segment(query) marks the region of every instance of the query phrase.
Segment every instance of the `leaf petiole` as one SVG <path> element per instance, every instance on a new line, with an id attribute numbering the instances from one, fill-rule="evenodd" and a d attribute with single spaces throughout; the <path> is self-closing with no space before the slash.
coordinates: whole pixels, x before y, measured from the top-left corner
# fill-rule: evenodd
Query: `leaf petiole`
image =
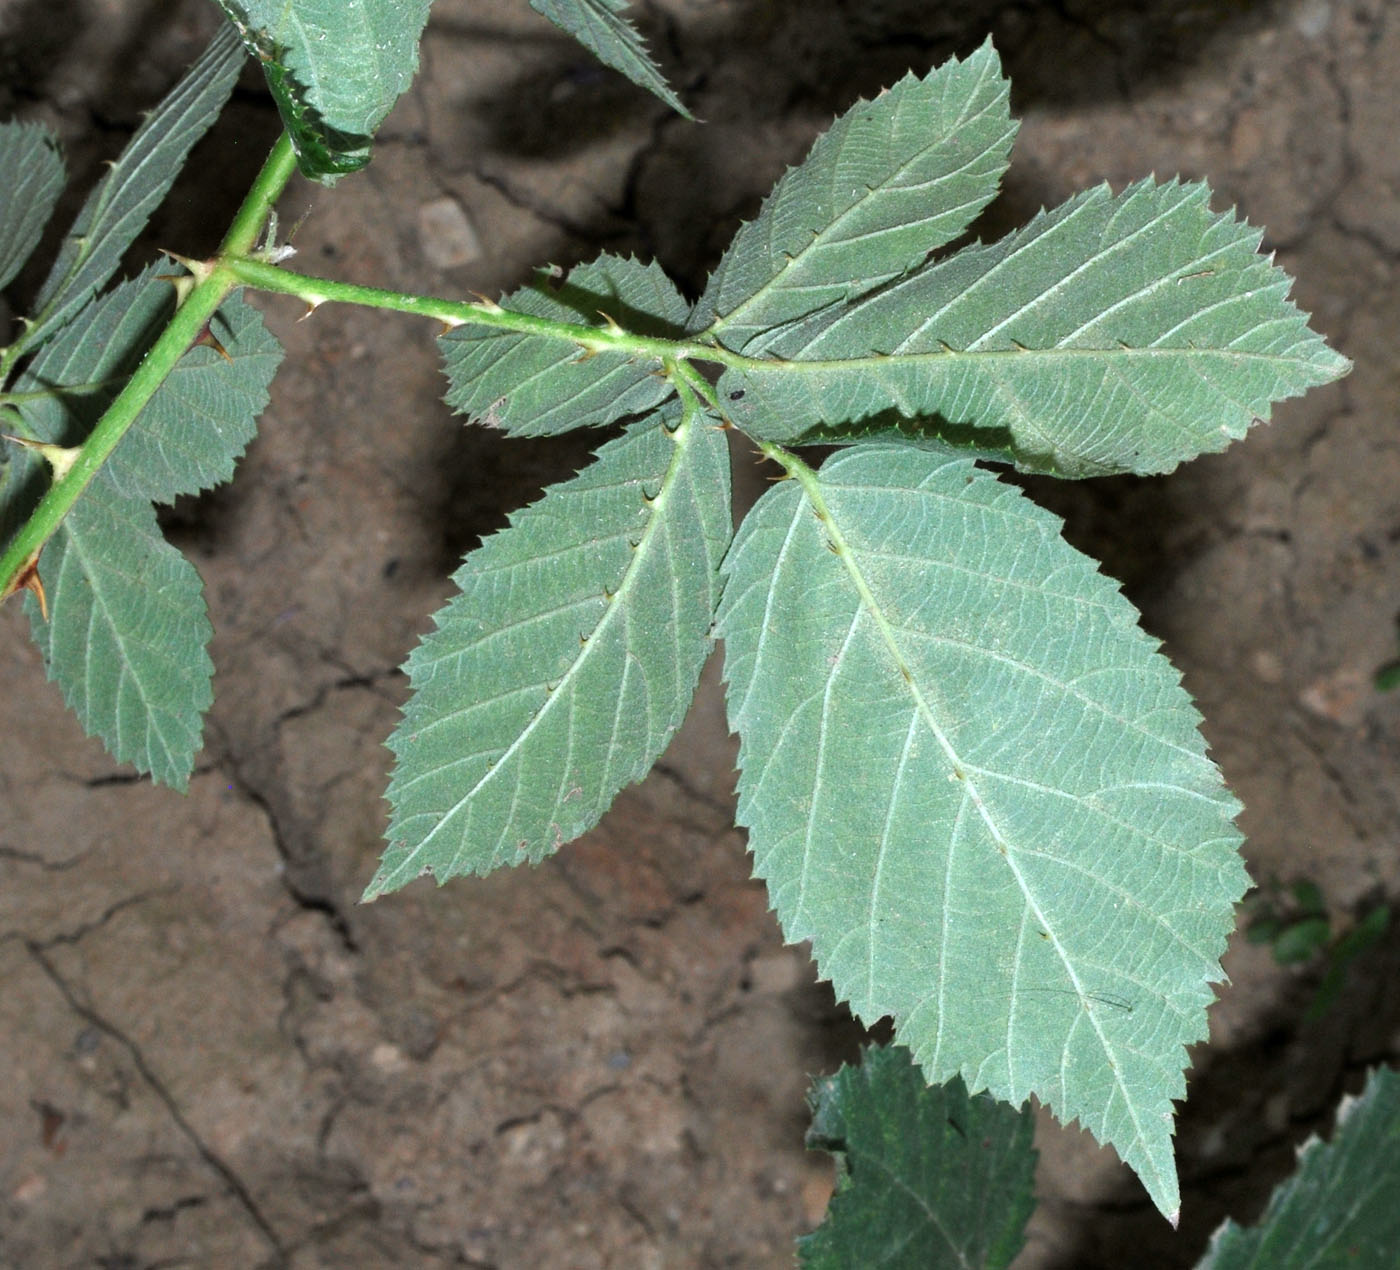
<path id="1" fill-rule="evenodd" d="M 710 361 L 729 366 L 749 366 L 755 360 L 694 339 L 673 340 L 636 334 L 616 324 L 604 314 L 605 326 L 563 322 L 507 309 L 490 301 L 457 301 L 313 276 L 276 266 L 254 256 L 231 254 L 214 262 L 220 269 L 227 270 L 241 284 L 257 290 L 294 296 L 306 303 L 312 312 L 326 302 L 346 303 L 404 313 L 437 320 L 449 328 L 470 324 L 569 341 L 590 352 L 627 351 L 650 357 L 680 361 L 693 360 Z"/>

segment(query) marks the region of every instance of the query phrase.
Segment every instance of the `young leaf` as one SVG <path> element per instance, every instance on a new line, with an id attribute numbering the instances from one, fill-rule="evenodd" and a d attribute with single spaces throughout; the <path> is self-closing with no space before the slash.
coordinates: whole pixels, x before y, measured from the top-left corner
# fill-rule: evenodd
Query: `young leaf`
<path id="1" fill-rule="evenodd" d="M 372 137 L 417 70 L 419 42 L 428 16 L 430 0 L 217 0 L 253 54 L 260 62 L 305 176 L 327 182 L 368 164 Z"/>
<path id="2" fill-rule="evenodd" d="M 719 385 L 733 420 L 760 438 L 791 440 L 818 424 L 932 415 L 1010 433 L 1022 467 L 1073 476 L 1166 472 L 1185 459 L 1224 448 L 1280 400 L 1344 375 L 1349 363 L 1326 346 L 1286 297 L 1291 280 L 1256 252 L 1260 233 L 1229 215 L 1211 214 L 1205 185 L 1144 180 L 1115 197 L 1105 186 L 1085 192 L 994 245 L 969 248 L 851 305 L 821 313 L 789 330 L 767 350 L 772 358 L 727 371 Z"/>
<path id="3" fill-rule="evenodd" d="M 811 939 L 819 970 L 868 1022 L 888 1014 L 932 1083 L 955 1075 L 1016 1105 L 1034 1093 L 1065 1121 L 1077 1118 L 1137 1171 L 1162 1212 L 1174 1218 L 1178 1201 L 1171 1147 L 1173 1100 L 1184 1095 L 1185 1046 L 1201 1038 L 1235 904 L 1247 885 L 1232 817 L 1238 809 L 1204 750 L 1191 701 L 1115 586 L 1059 537 L 1058 520 L 969 460 L 892 446 L 855 448 L 764 493 L 734 540 L 717 627 L 726 647 L 729 718 L 741 741 L 738 814 L 788 940 Z"/>
<path id="4" fill-rule="evenodd" d="M 690 329 L 716 335 L 726 347 L 753 355 L 772 344 L 787 324 L 863 294 L 922 263 L 930 252 L 955 238 L 995 195 L 1017 128 L 1008 110 L 1008 85 L 990 41 L 964 61 L 950 60 L 921 79 L 910 75 L 871 102 L 860 101 L 816 141 L 806 161 L 780 179 L 755 220 L 742 226 L 711 278 L 691 320 Z"/>
<path id="5" fill-rule="evenodd" d="M 621 15 L 628 7 L 627 0 L 530 0 L 531 7 L 574 38 L 606 65 L 624 75 L 634 83 L 652 93 L 687 119 L 693 118 L 668 85 L 664 77 L 649 56 L 644 43 L 632 25 Z"/>
<path id="6" fill-rule="evenodd" d="M 237 78 L 243 59 L 235 32 L 224 25 L 195 64 L 139 128 L 115 164 L 86 200 L 37 298 L 37 315 L 18 343 L 25 348 L 35 348 L 62 327 L 116 272 L 122 257 L 156 207 L 160 205 L 194 144 L 216 119 Z"/>
<path id="7" fill-rule="evenodd" d="M 112 486 L 120 493 L 158 502 L 171 502 L 180 494 L 198 492 L 231 478 L 235 462 L 255 433 L 257 420 L 267 403 L 269 386 L 282 352 L 255 309 L 234 296 L 219 309 L 210 326 L 223 351 L 199 345 L 186 352 L 117 447 L 105 469 Z M 170 286 L 158 278 L 163 266 L 153 265 L 136 279 L 121 284 L 87 308 L 36 357 L 16 386 L 18 392 L 50 391 L 20 404 L 19 411 L 34 440 L 78 444 L 110 403 L 170 313 L 174 297 Z"/>
<path id="8" fill-rule="evenodd" d="M 64 182 L 64 167 L 56 139 L 47 128 L 36 124 L 0 123 L 0 289 L 11 282 L 38 243 Z"/>
<path id="9" fill-rule="evenodd" d="M 1400 1190 L 1400 1075 L 1386 1068 L 1373 1071 L 1361 1096 L 1343 1099 L 1332 1142 L 1326 1146 L 1314 1136 L 1300 1151 L 1298 1172 L 1275 1191 L 1260 1224 L 1247 1230 L 1228 1220 L 1217 1232 L 1197 1270 L 1335 1270 L 1393 1265 L 1400 1245 L 1400 1208 L 1394 1201 Z"/>
<path id="10" fill-rule="evenodd" d="M 369 900 L 430 871 L 441 883 L 450 877 L 542 858 L 595 825 L 622 787 L 645 776 L 685 714 L 710 645 L 709 631 L 718 593 L 718 566 L 731 534 L 725 434 L 702 412 L 681 419 L 678 402 L 601 447 L 594 462 L 576 477 L 552 489 L 469 557 L 454 578 L 460 590 L 406 664 L 414 692 L 390 744 L 398 760 L 387 795 L 394 807 L 387 849 L 365 896 Z"/>
<path id="11" fill-rule="evenodd" d="M 604 425 L 652 409 L 672 393 L 671 385 L 660 375 L 661 361 L 621 350 L 591 352 L 572 341 L 548 335 L 523 334 L 467 324 L 447 332 L 438 340 L 449 382 L 448 405 L 475 420 L 519 436 L 553 435 L 579 427 Z M 609 329 L 608 318 L 635 334 L 675 338 L 680 334 L 689 307 L 659 266 L 608 255 L 576 268 L 562 282 L 551 271 L 539 270 L 535 281 L 504 299 L 501 306 L 511 311 L 601 330 Z"/>
<path id="12" fill-rule="evenodd" d="M 1008 1265 L 1022 1247 L 1024 1226 L 1034 1207 L 1034 1122 L 1028 1108 L 1018 1110 L 984 1095 L 970 1097 L 960 1078 L 931 1088 L 903 1046 L 865 1047 L 859 1067 L 845 1066 L 835 1076 L 818 1080 L 810 1097 L 814 1117 L 806 1145 L 834 1153 L 839 1161 L 837 1187 L 822 1225 L 797 1242 L 803 1270 L 849 1270 L 853 1267 L 918 1270 L 993 1270 Z"/>
<path id="13" fill-rule="evenodd" d="M 34 640 L 43 654 L 50 679 L 55 680 L 86 731 L 101 738 L 114 757 L 179 790 L 185 790 L 201 740 L 202 717 L 212 701 L 212 664 L 205 649 L 212 633 L 202 597 L 202 583 L 193 566 L 162 538 L 151 503 L 122 495 L 99 473 L 45 549 L 38 566 L 49 604 L 50 620 L 43 619 L 33 595 L 25 598 Z"/>

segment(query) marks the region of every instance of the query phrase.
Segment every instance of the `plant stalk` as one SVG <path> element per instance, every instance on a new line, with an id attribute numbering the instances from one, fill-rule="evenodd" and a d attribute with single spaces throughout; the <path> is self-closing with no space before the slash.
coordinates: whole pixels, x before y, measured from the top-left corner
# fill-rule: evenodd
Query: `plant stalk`
<path id="1" fill-rule="evenodd" d="M 40 503 L 0 558 L 0 600 L 25 585 L 40 552 L 148 402 L 231 291 L 241 285 L 235 273 L 217 260 L 210 267 L 198 269 L 193 285 L 168 324 L 76 453 L 70 466 L 56 477 Z M 234 218 L 220 248 L 220 256 L 242 256 L 253 250 L 275 203 L 295 169 L 295 156 L 285 132 L 277 141 Z"/>
<path id="2" fill-rule="evenodd" d="M 296 297 L 308 305 L 311 313 L 325 302 L 339 302 L 399 312 L 437 320 L 449 328 L 470 324 L 570 341 L 591 352 L 622 351 L 661 359 L 702 360 L 737 366 L 751 361 L 727 350 L 691 339 L 675 340 L 639 335 L 621 328 L 569 323 L 505 309 L 489 300 L 457 301 L 413 294 L 303 274 L 256 258 L 224 257 L 217 262 L 247 287 Z"/>

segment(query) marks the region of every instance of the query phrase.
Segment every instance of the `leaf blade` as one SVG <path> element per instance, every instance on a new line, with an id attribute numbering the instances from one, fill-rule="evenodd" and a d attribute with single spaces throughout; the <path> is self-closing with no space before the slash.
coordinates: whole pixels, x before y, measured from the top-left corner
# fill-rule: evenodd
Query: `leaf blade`
<path id="1" fill-rule="evenodd" d="M 822 1225 L 797 1241 L 803 1270 L 843 1270 L 855 1266 L 879 1266 L 888 1270 L 985 1267 L 991 1270 L 1008 1265 L 1024 1244 L 1024 1227 L 1034 1207 L 1034 1120 L 1028 1108 L 1016 1109 L 983 1095 L 969 1096 L 960 1078 L 931 1088 L 903 1046 L 866 1046 L 859 1067 L 845 1066 L 834 1076 L 816 1081 L 809 1097 L 814 1119 L 807 1136 L 807 1148 L 829 1150 L 838 1157 L 838 1184 Z"/>
<path id="2" fill-rule="evenodd" d="M 369 163 L 372 137 L 417 71 L 419 42 L 427 20 L 430 0 L 217 0 L 253 56 L 260 61 L 304 175 L 328 183 Z"/>
<path id="3" fill-rule="evenodd" d="M 622 14 L 629 8 L 627 0 L 529 0 L 532 8 L 575 39 L 607 66 L 621 73 L 634 83 L 650 92 L 687 119 L 694 118 L 673 91 L 647 51 L 645 43 L 630 22 Z"/>
<path id="4" fill-rule="evenodd" d="M 594 462 L 578 476 L 555 487 L 472 554 L 454 577 L 460 589 L 407 664 L 414 692 L 390 744 L 398 759 L 388 792 L 393 809 L 389 845 L 365 896 L 369 900 L 431 871 L 438 880 L 543 857 L 595 824 L 620 789 L 645 775 L 684 716 L 709 647 L 709 629 L 718 593 L 718 567 L 729 536 L 727 447 L 722 432 L 698 413 L 682 421 L 673 435 L 649 419 L 601 447 Z M 659 419 L 675 426 L 679 409 L 671 405 Z"/>
<path id="5" fill-rule="evenodd" d="M 1400 1075 L 1387 1068 L 1371 1071 L 1363 1093 L 1343 1100 L 1330 1144 L 1313 1137 L 1301 1148 L 1296 1174 L 1276 1188 L 1262 1217 L 1254 1227 L 1243 1228 L 1230 1219 L 1217 1230 L 1197 1270 L 1339 1270 L 1343 1267 L 1390 1265 L 1400 1244 L 1400 1211 L 1393 1202 L 1400 1175 Z"/>
<path id="6" fill-rule="evenodd" d="M 742 225 L 709 281 L 690 327 L 717 335 L 726 347 L 754 355 L 773 343 L 785 325 L 868 292 L 907 271 L 959 234 L 995 195 L 1017 127 L 1009 115 L 1008 86 L 990 40 L 964 61 L 951 59 L 920 79 L 911 74 L 870 102 L 860 101 L 815 142 L 807 159 L 779 180 L 755 220 Z"/>
<path id="7" fill-rule="evenodd" d="M 465 324 L 443 334 L 438 341 L 449 383 L 447 404 L 475 421 L 500 428 L 515 436 L 552 436 L 578 427 L 601 426 L 654 408 L 673 392 L 663 376 L 661 359 L 642 357 L 625 350 L 588 352 L 570 340 Z M 659 266 L 606 255 L 572 270 L 561 284 L 553 271 L 540 270 L 534 282 L 503 299 L 502 308 L 556 321 L 609 329 L 608 318 L 638 335 L 677 336 L 689 308 Z"/>
<path id="8" fill-rule="evenodd" d="M 1105 186 L 1087 191 L 993 245 L 968 248 L 836 313 L 823 314 L 785 334 L 770 350 L 778 361 L 728 370 L 719 387 L 734 400 L 734 421 L 768 439 L 794 438 L 818 423 L 839 424 L 885 416 L 910 419 L 935 414 L 957 423 L 1009 431 L 1023 467 L 1074 476 L 1116 472 L 1157 473 L 1242 437 L 1256 419 L 1267 419 L 1274 403 L 1341 376 L 1350 366 L 1307 327 L 1307 320 L 1286 297 L 1292 280 L 1255 251 L 1259 233 L 1228 214 L 1211 214 L 1205 185 L 1144 180 L 1114 197 Z"/>
<path id="9" fill-rule="evenodd" d="M 811 939 L 820 971 L 868 1022 L 889 1013 L 932 1083 L 961 1074 L 969 1086 L 1017 1104 L 1033 1093 L 1065 1120 L 1077 1118 L 1137 1171 L 1164 1214 L 1178 1204 L 1171 1148 L 1172 1099 L 1184 1096 L 1185 1046 L 1201 1037 L 1235 903 L 1247 885 L 1231 819 L 1237 807 L 1203 750 L 1194 709 L 1117 590 L 1059 538 L 1055 519 L 969 461 L 891 446 L 848 449 L 826 464 L 810 497 L 788 481 L 767 492 L 739 531 L 729 557 L 717 631 L 725 639 L 730 725 L 741 737 L 739 815 L 788 940 Z"/>
<path id="10" fill-rule="evenodd" d="M 198 60 L 138 129 L 114 165 L 86 200 L 36 300 L 37 317 L 18 343 L 25 348 L 34 349 L 68 323 L 77 312 L 115 273 L 124 254 L 168 192 L 192 147 L 215 121 L 235 82 L 244 60 L 236 33 L 225 23 Z"/>
<path id="11" fill-rule="evenodd" d="M 223 351 L 200 345 L 187 350 L 123 437 L 105 467 L 108 479 L 119 492 L 157 502 L 172 502 L 180 495 L 202 491 L 231 478 L 235 464 L 255 434 L 282 351 L 257 310 L 235 295 L 221 306 L 211 323 Z M 22 402 L 17 408 L 34 439 L 68 445 L 79 444 L 112 400 L 172 310 L 173 294 L 154 264 L 135 279 L 122 283 L 88 306 L 35 357 L 16 385 L 19 392 L 47 394 Z"/>
<path id="12" fill-rule="evenodd" d="M 256 434 L 258 420 L 270 401 L 270 385 L 284 354 L 279 340 L 268 330 L 259 311 L 235 294 L 221 305 L 210 324 L 221 349 L 199 345 L 187 350 L 120 442 L 107 463 L 110 481 L 122 491 L 160 503 L 170 503 L 180 496 L 204 491 L 232 479 L 236 463 Z"/>
<path id="13" fill-rule="evenodd" d="M 64 183 L 65 171 L 57 140 L 50 130 L 40 124 L 0 123 L 0 290 L 11 282 L 37 246 Z"/>
<path id="14" fill-rule="evenodd" d="M 121 495 L 99 473 L 39 558 L 39 569 L 48 597 L 51 615 L 45 621 L 33 596 L 24 597 L 33 637 L 44 657 L 49 678 L 57 683 L 87 733 L 100 737 L 113 757 L 180 791 L 185 790 L 202 740 L 202 718 L 212 701 L 212 664 L 206 648 L 212 633 L 205 609 L 202 583 L 194 567 L 162 538 L 151 503 Z"/>

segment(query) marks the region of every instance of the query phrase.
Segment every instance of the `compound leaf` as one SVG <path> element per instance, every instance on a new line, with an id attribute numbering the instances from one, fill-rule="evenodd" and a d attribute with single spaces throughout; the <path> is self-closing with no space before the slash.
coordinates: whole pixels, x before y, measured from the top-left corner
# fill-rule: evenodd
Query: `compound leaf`
<path id="1" fill-rule="evenodd" d="M 810 1097 L 814 1117 L 806 1146 L 832 1152 L 838 1159 L 837 1186 L 822 1225 L 798 1242 L 803 1270 L 848 1270 L 856 1266 L 898 1270 L 993 1270 L 1008 1265 L 1022 1247 L 1024 1227 L 1034 1206 L 1034 1120 L 1028 1108 L 1017 1109 L 984 1095 L 969 1096 L 960 1078 L 930 1088 L 904 1046 L 864 1048 L 859 1067 L 845 1066 L 834 1076 L 818 1080 Z"/>
<path id="2" fill-rule="evenodd" d="M 911 447 L 858 447 L 765 493 L 740 529 L 729 557 L 717 631 L 725 640 L 730 725 L 741 737 L 738 814 L 788 940 L 811 939 L 819 970 L 867 1022 L 888 1014 L 932 1083 L 962 1075 L 969 1086 L 1017 1105 L 1034 1093 L 1065 1121 L 1077 1118 L 1138 1172 L 1161 1211 L 1174 1218 L 1178 1202 L 1171 1147 L 1173 1099 L 1184 1096 L 1185 1047 L 1201 1037 L 1235 903 L 1247 885 L 1232 817 L 1238 808 L 1206 755 L 1189 698 L 1115 586 L 1058 536 L 1059 521 L 970 461 Z"/>
<path id="3" fill-rule="evenodd" d="M 579 427 L 599 426 L 652 409 L 673 392 L 661 375 L 661 361 L 624 350 L 589 351 L 572 340 L 544 334 L 526 334 L 467 324 L 446 333 L 438 340 L 449 382 L 448 405 L 475 420 L 519 436 L 553 435 Z M 557 271 L 539 270 L 534 281 L 501 301 L 506 310 L 603 331 L 610 329 L 608 319 L 634 334 L 674 338 L 679 335 L 689 307 L 659 265 L 605 255 L 560 277 Z"/>
<path id="4" fill-rule="evenodd" d="M 1198 1270 L 1336 1270 L 1393 1265 L 1400 1242 L 1400 1209 L 1394 1201 L 1400 1186 L 1400 1074 L 1386 1068 L 1373 1071 L 1361 1096 L 1343 1099 L 1330 1145 L 1313 1137 L 1301 1149 L 1297 1173 L 1277 1188 L 1260 1223 L 1247 1230 L 1228 1220 L 1216 1233 Z"/>
<path id="5" fill-rule="evenodd" d="M 687 119 L 693 118 L 672 90 L 650 57 L 643 41 L 629 21 L 620 15 L 628 8 L 627 0 L 530 0 L 531 7 L 574 38 L 606 65 L 624 75 L 634 83 L 652 93 Z"/>
<path id="6" fill-rule="evenodd" d="M 115 273 L 124 253 L 163 200 L 191 149 L 216 119 L 237 78 L 243 59 L 236 33 L 225 24 L 193 66 L 138 129 L 115 164 L 86 200 L 37 298 L 37 315 L 18 343 L 24 348 L 35 348 L 71 320 L 76 313 Z"/>
<path id="7" fill-rule="evenodd" d="M 202 717 L 212 701 L 212 666 L 206 648 L 212 633 L 202 595 L 202 583 L 194 567 L 162 538 L 151 503 L 119 494 L 100 471 L 46 547 L 38 563 L 51 614 L 45 621 L 33 596 L 25 596 L 33 636 L 44 657 L 48 672 L 88 733 L 100 737 L 114 756 L 174 788 L 185 790 L 201 740 Z"/>
<path id="8" fill-rule="evenodd" d="M 417 70 L 419 42 L 427 20 L 430 0 L 217 0 L 240 33 L 250 53 L 260 61 L 304 175 L 330 184 L 337 176 L 360 169 L 369 162 L 372 137 Z"/>
<path id="9" fill-rule="evenodd" d="M 820 313 L 781 334 L 762 359 L 728 370 L 719 385 L 732 419 L 754 435 L 771 439 L 796 439 L 816 425 L 931 416 L 1010 433 L 1021 467 L 1072 476 L 1166 472 L 1184 459 L 1223 448 L 1269 414 L 1272 403 L 1344 375 L 1349 363 L 1326 346 L 1287 297 L 1291 280 L 1256 251 L 1260 233 L 1228 214 L 1211 214 L 1205 185 L 1146 180 L 1114 197 L 1106 186 L 1085 192 L 997 243 L 965 249 L 850 305 Z"/>
<path id="10" fill-rule="evenodd" d="M 56 137 L 46 128 L 38 124 L 0 123 L 0 289 L 10 283 L 38 244 L 64 182 L 64 168 Z"/>
<path id="11" fill-rule="evenodd" d="M 931 251 L 957 237 L 995 194 L 1017 129 L 1008 110 L 1008 85 L 990 41 L 964 61 L 950 60 L 921 79 L 910 75 L 872 101 L 860 101 L 817 140 L 806 160 L 779 180 L 756 219 L 742 226 L 711 278 L 691 321 L 691 329 L 716 335 L 726 347 L 753 355 L 772 344 L 786 324 L 860 295 L 922 263 Z"/>
<path id="12" fill-rule="evenodd" d="M 269 384 L 283 354 L 257 310 L 235 296 L 222 305 L 209 325 L 223 352 L 204 344 L 188 349 L 127 432 L 106 465 L 107 477 L 118 492 L 159 502 L 171 502 L 181 494 L 197 492 L 227 480 L 255 432 L 257 419 L 267 404 Z M 20 412 L 34 439 L 72 445 L 81 441 L 115 396 L 173 310 L 172 288 L 158 277 L 162 267 L 153 265 L 136 279 L 121 284 L 89 306 L 37 356 L 17 384 L 17 391 L 39 394 L 20 404 Z"/>
<path id="13" fill-rule="evenodd" d="M 437 617 L 437 626 L 406 663 L 413 691 L 390 745 L 398 760 L 387 795 L 394 806 L 387 849 L 365 898 L 396 889 L 427 871 L 439 879 L 542 858 L 595 825 L 620 789 L 645 775 L 682 719 L 707 653 L 721 558 L 730 538 L 729 479 L 725 436 L 704 413 L 681 418 L 678 402 L 601 447 L 594 462 L 575 478 L 556 486 L 468 557 L 454 578 L 461 591 Z"/>

